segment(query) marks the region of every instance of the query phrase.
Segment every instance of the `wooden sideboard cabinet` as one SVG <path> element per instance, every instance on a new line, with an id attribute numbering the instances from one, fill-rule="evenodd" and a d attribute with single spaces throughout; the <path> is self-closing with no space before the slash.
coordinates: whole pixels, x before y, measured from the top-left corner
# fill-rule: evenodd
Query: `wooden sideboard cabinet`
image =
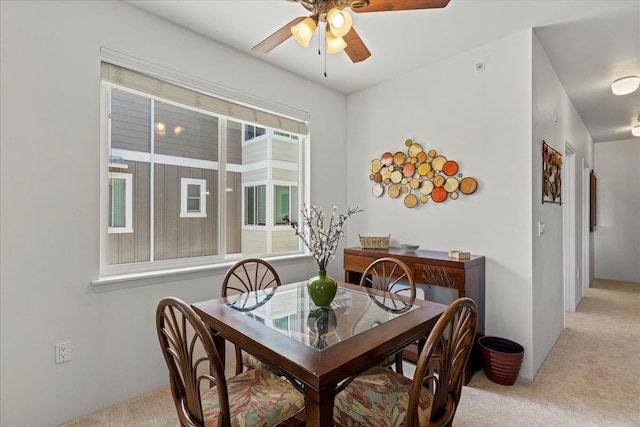
<path id="1" fill-rule="evenodd" d="M 474 300 L 478 309 L 478 321 L 476 339 L 484 334 L 485 304 L 485 256 L 472 255 L 470 259 L 457 260 L 449 257 L 447 252 L 420 250 L 409 253 L 399 248 L 377 249 L 346 248 L 344 252 L 344 259 L 345 281 L 354 284 L 359 284 L 362 274 L 369 264 L 377 259 L 385 257 L 392 257 L 402 260 L 413 271 L 416 284 L 429 285 L 455 289 L 458 297 L 468 297 Z M 481 368 L 482 364 L 478 343 L 476 343 L 468 364 L 464 383 L 468 383 L 473 372 Z M 418 350 L 417 346 L 412 346 L 403 353 L 406 359 L 416 362 Z"/>

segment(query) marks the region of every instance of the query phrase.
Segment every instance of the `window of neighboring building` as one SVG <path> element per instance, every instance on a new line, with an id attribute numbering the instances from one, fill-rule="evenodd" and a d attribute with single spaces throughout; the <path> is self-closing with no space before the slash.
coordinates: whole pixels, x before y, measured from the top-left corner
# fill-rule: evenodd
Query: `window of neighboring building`
<path id="1" fill-rule="evenodd" d="M 272 224 L 276 226 L 281 225 L 288 225 L 286 218 L 290 218 L 293 221 L 297 221 L 299 208 L 298 201 L 298 186 L 292 185 L 274 185 L 270 187 L 264 184 L 259 185 L 251 185 L 245 187 L 245 220 L 244 224 L 250 226 L 268 226 L 267 213 L 270 209 L 273 213 L 273 217 Z M 267 193 L 269 188 L 273 190 L 272 197 L 270 200 Z"/>
<path id="2" fill-rule="evenodd" d="M 108 233 L 133 233 L 133 228 L 132 221 L 133 215 L 132 196 L 132 174 L 128 173 L 114 172 L 109 172 L 109 196 L 108 217 Z"/>
<path id="3" fill-rule="evenodd" d="M 283 215 L 299 211 L 302 198 L 299 189 L 304 187 L 301 161 L 307 126 L 305 122 L 232 102 L 130 70 L 103 62 L 103 103 L 105 110 L 105 141 L 108 148 L 104 160 L 110 169 L 126 169 L 127 173 L 110 172 L 108 179 L 108 196 L 104 185 L 103 199 L 108 201 L 101 247 L 101 276 L 221 262 L 233 258 L 299 252 L 301 245 L 293 230 L 281 228 Z"/>
<path id="4" fill-rule="evenodd" d="M 287 225 L 287 217 L 292 221 L 297 222 L 298 213 L 297 192 L 297 186 L 285 185 L 274 185 L 274 225 Z"/>
<path id="5" fill-rule="evenodd" d="M 250 125 L 246 125 L 244 128 L 244 140 L 247 141 L 258 137 L 265 134 L 266 130 L 266 129 L 261 127 Z"/>
<path id="6" fill-rule="evenodd" d="M 280 131 L 274 131 L 274 135 L 281 136 L 288 138 L 290 138 L 296 140 L 299 138 L 297 137 L 299 136 L 288 133 Z"/>
<path id="7" fill-rule="evenodd" d="M 186 178 L 181 178 L 181 209 L 180 216 L 184 218 L 189 217 L 197 218 L 200 217 L 206 217 L 206 180 L 202 179 Z"/>
<path id="8" fill-rule="evenodd" d="M 266 226 L 266 185 L 256 185 L 254 186 L 249 186 L 245 187 L 245 225 L 249 225 Z"/>

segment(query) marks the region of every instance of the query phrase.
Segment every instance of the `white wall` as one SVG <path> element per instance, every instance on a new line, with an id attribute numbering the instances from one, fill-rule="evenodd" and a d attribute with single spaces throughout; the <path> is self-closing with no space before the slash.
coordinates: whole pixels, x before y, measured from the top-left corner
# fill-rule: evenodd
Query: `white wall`
<path id="1" fill-rule="evenodd" d="M 597 178 L 597 230 L 593 233 L 595 244 L 595 277 L 616 280 L 640 282 L 640 138 L 595 144 L 595 171 Z"/>
<path id="2" fill-rule="evenodd" d="M 533 361 L 536 371 L 541 365 L 564 327 L 563 222 L 563 209 L 565 205 L 546 203 L 542 204 L 542 140 L 563 154 L 565 143 L 569 144 L 575 149 L 574 163 L 576 176 L 574 188 L 562 185 L 562 200 L 565 200 L 571 191 L 575 194 L 575 218 L 572 225 L 575 229 L 576 264 L 572 271 L 582 271 L 581 249 L 582 245 L 582 227 L 587 225 L 582 223 L 582 193 L 581 162 L 576 162 L 575 159 L 587 159 L 588 164 L 592 164 L 593 141 L 563 88 L 548 58 L 535 34 L 533 40 L 533 127 L 532 150 L 533 182 L 532 202 L 533 210 L 532 238 L 533 242 Z M 574 292 L 576 296 L 573 307 L 577 306 L 582 294 L 582 280 L 577 280 Z M 537 221 L 544 223 L 544 233 L 538 236 Z M 563 183 L 571 181 L 567 177 L 563 177 Z M 570 161 L 565 155 L 563 161 Z"/>
<path id="3" fill-rule="evenodd" d="M 362 207 L 366 212 L 349 231 L 349 245 L 358 245 L 358 235 L 391 235 L 393 243 L 418 243 L 425 249 L 444 251 L 457 248 L 486 256 L 486 334 L 510 338 L 526 348 L 521 376 L 532 379 L 537 369 L 532 360 L 532 197 L 531 126 L 532 108 L 531 89 L 532 31 L 526 31 L 413 72 L 350 96 L 348 100 L 348 199 L 350 204 Z M 412 138 L 427 150 L 432 148 L 459 163 L 461 173 L 479 180 L 477 193 L 439 204 L 430 201 L 413 209 L 406 208 L 401 199 L 375 198 L 371 192 L 373 182 L 369 180 L 369 162 L 386 151 L 406 151 L 405 138 Z M 486 63 L 485 71 L 476 72 L 476 63 Z"/>
<path id="4" fill-rule="evenodd" d="M 174 295 L 191 302 L 217 296 L 224 271 L 165 279 L 159 284 L 96 293 L 89 283 L 98 277 L 100 104 L 100 47 L 105 47 L 256 96 L 311 113 L 311 191 L 313 204 L 346 206 L 346 158 L 338 155 L 346 143 L 346 97 L 152 16 L 123 2 L 1 2 L 1 11 L 1 188 L 1 344 L 1 426 L 51 426 L 168 384 L 168 374 L 157 343 L 154 320 L 155 307 L 161 296 Z M 300 280 L 310 277 L 316 268 L 313 261 L 277 265 L 284 281 Z M 54 361 L 54 343 L 71 339 L 73 361 L 57 365 Z M 342 259 L 336 259 L 330 269 L 334 276 L 341 277 Z"/>

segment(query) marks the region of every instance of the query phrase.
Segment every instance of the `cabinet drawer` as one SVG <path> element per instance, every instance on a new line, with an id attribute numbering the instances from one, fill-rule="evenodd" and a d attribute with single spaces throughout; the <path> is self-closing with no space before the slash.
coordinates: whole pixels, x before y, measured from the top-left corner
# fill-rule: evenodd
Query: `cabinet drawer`
<path id="1" fill-rule="evenodd" d="M 416 264 L 415 271 L 415 277 L 416 283 L 418 283 L 443 287 L 451 288 L 463 291 L 465 290 L 465 270 L 433 265 Z"/>
<path id="2" fill-rule="evenodd" d="M 378 258 L 372 257 L 366 257 L 362 256 L 350 255 L 345 254 L 343 264 L 344 262 L 344 269 L 361 273 L 365 271 L 368 266 Z"/>

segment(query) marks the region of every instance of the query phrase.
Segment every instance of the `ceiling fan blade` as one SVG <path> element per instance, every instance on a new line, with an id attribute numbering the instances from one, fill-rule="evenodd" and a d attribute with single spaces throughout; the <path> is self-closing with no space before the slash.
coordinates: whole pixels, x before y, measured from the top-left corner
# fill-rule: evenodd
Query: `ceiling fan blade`
<path id="1" fill-rule="evenodd" d="M 292 36 L 291 27 L 292 27 L 300 22 L 306 18 L 303 16 L 294 19 L 290 22 L 275 32 L 253 47 L 251 50 L 257 53 L 267 53 L 285 41 Z"/>
<path id="2" fill-rule="evenodd" d="M 372 55 L 358 34 L 353 27 L 350 30 L 343 38 L 347 45 L 344 50 L 354 64 L 363 61 Z"/>
<path id="3" fill-rule="evenodd" d="M 356 13 L 370 12 L 389 11 L 411 10 L 420 9 L 442 8 L 446 6 L 450 0 L 369 0 L 369 4 L 365 6 L 359 7 L 356 3 L 352 3 L 351 10 Z"/>

